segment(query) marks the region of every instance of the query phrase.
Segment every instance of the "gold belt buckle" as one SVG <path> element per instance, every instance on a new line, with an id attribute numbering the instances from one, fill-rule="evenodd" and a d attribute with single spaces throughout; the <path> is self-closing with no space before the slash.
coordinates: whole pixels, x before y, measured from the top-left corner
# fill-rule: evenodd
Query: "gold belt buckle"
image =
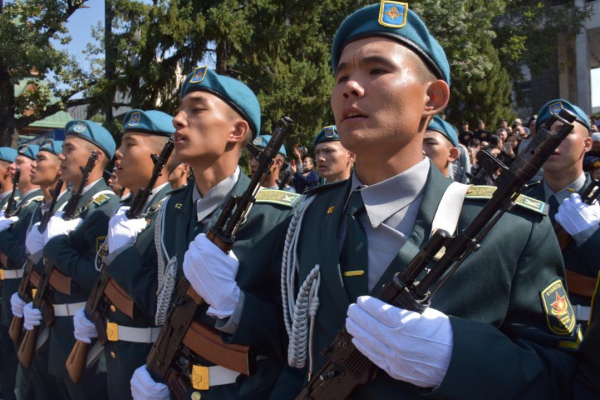
<path id="1" fill-rule="evenodd" d="M 210 387 L 209 369 L 210 368 L 198 365 L 193 365 L 190 377 L 191 382 L 194 389 L 199 390 L 208 390 Z"/>
<path id="2" fill-rule="evenodd" d="M 115 342 L 119 340 L 118 329 L 118 325 L 117 323 L 109 322 L 107 320 L 107 326 L 106 331 L 108 340 L 111 341 Z"/>

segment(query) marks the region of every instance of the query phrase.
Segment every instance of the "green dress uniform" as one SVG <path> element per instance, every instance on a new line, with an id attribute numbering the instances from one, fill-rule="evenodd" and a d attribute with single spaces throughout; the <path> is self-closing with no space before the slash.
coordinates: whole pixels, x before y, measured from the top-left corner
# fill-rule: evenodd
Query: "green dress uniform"
<path id="1" fill-rule="evenodd" d="M 8 191 L 0 194 L 0 210 L 4 211 L 6 207 L 12 193 L 12 191 Z M 19 194 L 18 189 L 15 196 L 15 200 L 18 200 L 19 198 Z"/>
<path id="2" fill-rule="evenodd" d="M 564 270 L 556 240 L 547 218 L 537 212 L 517 207 L 504 215 L 482 242 L 482 247 L 470 256 L 433 298 L 431 306 L 449 316 L 453 332 L 453 348 L 451 361 L 443 382 L 437 387 L 427 391 L 394 379 L 380 370 L 374 381 L 362 387 L 353 395 L 353 399 L 400 399 L 426 396 L 438 398 L 567 398 L 571 392 L 570 380 L 576 368 L 575 360 L 565 349 L 578 347 L 574 317 L 564 290 Z M 399 252 L 369 292 L 366 283 L 353 284 L 352 280 L 361 278 L 347 273 L 339 241 L 340 227 L 352 185 L 350 181 L 324 186 L 306 194 L 315 198 L 306 211 L 300 228 L 297 253 L 299 262 L 298 285 L 302 284 L 315 265 L 320 265 L 319 305 L 314 326 L 314 344 L 308 349 L 314 360 L 313 372 L 318 370 L 328 358 L 319 352 L 328 347 L 344 324 L 348 308 L 358 295 L 373 295 L 398 272 L 403 270 L 430 237 L 432 222 L 441 199 L 450 182 L 431 164 L 415 222 Z M 307 380 L 307 371 L 287 367 L 275 391 L 274 398 L 294 398 Z M 465 198 L 458 224 L 459 231 L 465 228 L 485 205 L 485 198 L 478 199 L 476 186 Z M 554 315 L 558 308 L 562 312 L 560 320 Z M 348 288 L 353 288 L 354 296 L 349 294 Z"/>
<path id="3" fill-rule="evenodd" d="M 148 223 L 147 227 L 137 237 L 134 245 L 120 249 L 116 252 L 104 257 L 106 271 L 134 301 L 138 314 L 135 318 L 131 318 L 112 305 L 107 312 L 106 318 L 112 332 L 118 329 L 114 324 L 120 327 L 139 328 L 129 334 L 138 338 L 139 342 L 135 342 L 118 335 L 108 335 L 109 341 L 105 347 L 104 351 L 107 362 L 107 375 L 109 399 L 131 399 L 130 380 L 135 370 L 146 363 L 146 359 L 159 330 L 155 323 L 157 279 L 157 255 L 154 240 L 154 225 L 158 210 L 168 194 L 172 190 L 168 182 L 158 190 L 149 200 L 142 218 L 146 219 Z"/>
<path id="4" fill-rule="evenodd" d="M 284 235 L 287 226 L 285 222 L 301 195 L 277 190 L 261 190 L 247 218 L 238 230 L 233 250 L 240 263 L 236 281 L 242 291 L 238 308 L 251 308 L 254 312 L 253 317 L 264 332 L 276 330 L 281 323 L 277 310 L 277 305 L 280 301 L 280 293 L 277 289 L 280 279 L 279 271 L 271 270 L 265 260 L 271 260 L 277 256 L 273 244 Z M 206 304 L 201 307 L 201 323 L 221 330 L 223 338 L 227 341 L 231 334 L 241 343 L 253 345 L 258 357 L 256 374 L 249 376 L 239 375 L 234 383 L 211 387 L 197 392 L 191 388 L 187 398 L 218 399 L 267 399 L 282 369 L 282 354 L 283 344 L 274 337 L 270 340 L 258 343 L 252 340 L 253 332 L 245 332 L 238 319 L 237 309 L 228 321 L 218 320 L 205 314 L 209 306 Z M 228 194 L 220 199 L 220 206 L 208 215 L 198 220 L 194 195 L 196 191 L 196 184 L 190 184 L 175 191 L 163 206 L 159 218 L 163 218 L 162 237 L 167 254 L 171 257 L 175 256 L 177 261 L 177 279 L 181 279 L 183 260 L 189 244 L 198 234 L 207 233 L 216 222 L 224 202 L 230 194 L 241 195 L 249 185 L 250 179 L 240 172 L 239 177 Z M 215 365 L 195 354 L 193 364 L 210 368 Z M 146 303 L 157 302 L 155 298 L 147 297 Z"/>
<path id="5" fill-rule="evenodd" d="M 106 399 L 106 378 L 104 373 L 97 374 L 94 368 L 88 368 L 84 373 L 80 385 L 75 385 L 71 382 L 65 367 L 65 363 L 75 343 L 73 321 L 72 316 L 77 308 L 83 307 L 98 275 L 95 265 L 96 256 L 106 237 L 109 220 L 118 206 L 119 199 L 106 184 L 102 178 L 90 184 L 78 203 L 77 208 L 83 223 L 69 235 L 61 235 L 53 238 L 44 246 L 44 257 L 63 273 L 71 278 L 70 296 L 54 290 L 52 294 L 53 305 L 71 304 L 68 316 L 55 316 L 55 323 L 50 329 L 48 370 L 64 385 L 71 398 Z"/>

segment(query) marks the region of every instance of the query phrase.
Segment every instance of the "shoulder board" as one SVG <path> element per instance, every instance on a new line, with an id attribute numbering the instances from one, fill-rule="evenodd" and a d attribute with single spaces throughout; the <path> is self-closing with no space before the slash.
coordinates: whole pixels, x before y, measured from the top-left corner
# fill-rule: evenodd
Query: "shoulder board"
<path id="1" fill-rule="evenodd" d="M 531 211 L 544 215 L 548 215 L 549 206 L 544 202 L 522 194 L 515 200 L 516 205 Z M 475 200 L 490 200 L 497 188 L 493 186 L 471 186 L 465 197 L 466 199 Z"/>
<path id="2" fill-rule="evenodd" d="M 98 205 L 101 205 L 109 201 L 110 199 L 110 197 L 104 194 L 97 197 L 93 200 L 94 203 Z"/>
<path id="3" fill-rule="evenodd" d="M 43 201 L 44 197 L 42 196 L 37 196 L 30 199 L 26 202 L 18 207 L 16 211 L 15 210 L 15 214 L 17 214 L 22 210 L 27 207 L 32 203 L 38 203 L 42 201 Z"/>
<path id="4" fill-rule="evenodd" d="M 284 191 L 272 189 L 261 189 L 256 196 L 256 203 L 264 203 L 277 204 L 286 206 L 290 207 L 294 207 L 295 205 L 301 197 L 301 195 Z"/>
<path id="5" fill-rule="evenodd" d="M 321 193 L 344 185 L 347 181 L 348 180 L 340 180 L 342 181 L 338 181 L 331 183 L 323 184 L 307 190 L 303 193 L 308 196 Z"/>

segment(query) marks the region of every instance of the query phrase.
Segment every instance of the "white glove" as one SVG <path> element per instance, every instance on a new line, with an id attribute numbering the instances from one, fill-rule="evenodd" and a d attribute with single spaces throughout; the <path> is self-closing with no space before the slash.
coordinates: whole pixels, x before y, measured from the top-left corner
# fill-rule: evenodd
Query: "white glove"
<path id="1" fill-rule="evenodd" d="M 449 367 L 453 345 L 453 331 L 448 317 L 439 311 L 429 308 L 422 314 L 395 307 L 369 296 L 362 296 L 357 298 L 357 304 L 353 304 L 349 307 L 346 328 L 353 337 L 353 342 L 360 352 L 395 379 L 405 381 L 423 388 L 434 388 L 441 384 Z"/>
<path id="2" fill-rule="evenodd" d="M 0 232 L 8 229 L 16 222 L 17 222 L 19 218 L 15 216 L 9 218 L 5 218 L 4 216 L 0 218 Z"/>
<path id="3" fill-rule="evenodd" d="M 24 327 L 28 330 L 33 330 L 35 326 L 40 326 L 42 319 L 42 315 L 40 310 L 33 307 L 31 301 L 23 308 L 24 322 Z"/>
<path id="4" fill-rule="evenodd" d="M 598 226 L 600 223 L 600 206 L 597 201 L 593 205 L 588 205 L 582 202 L 579 193 L 573 193 L 569 198 L 565 199 L 558 209 L 558 211 L 555 216 L 556 221 L 572 236 L 574 236 L 594 226 Z"/>
<path id="5" fill-rule="evenodd" d="M 90 321 L 86 318 L 83 307 L 82 309 L 77 310 L 75 314 L 73 319 L 74 327 L 74 337 L 79 341 L 86 343 L 91 343 L 91 339 L 99 337 L 95 325 Z"/>
<path id="6" fill-rule="evenodd" d="M 16 291 L 11 297 L 10 301 L 11 303 L 11 310 L 13 315 L 19 317 L 19 318 L 23 318 L 23 310 L 26 304 L 20 297 Z"/>
<path id="7" fill-rule="evenodd" d="M 62 219 L 63 212 L 58 212 L 50 218 L 47 228 L 44 234 L 44 245 L 53 238 L 60 235 L 69 235 L 73 230 L 77 229 L 82 222 L 81 218 L 66 221 Z"/>
<path id="8" fill-rule="evenodd" d="M 131 208 L 127 206 L 119 208 L 118 212 L 112 217 L 109 223 L 108 238 L 107 236 L 109 253 L 111 253 L 121 248 L 133 245 L 137 237 L 147 226 L 147 222 L 144 218 L 134 219 L 127 219 L 126 212 Z"/>
<path id="9" fill-rule="evenodd" d="M 131 380 L 131 392 L 134 400 L 170 400 L 170 392 L 168 386 L 164 384 L 155 382 L 148 372 L 145 365 L 144 365 L 136 369 Z"/>
<path id="10" fill-rule="evenodd" d="M 190 245 L 184 257 L 183 268 L 184 274 L 198 294 L 210 305 L 207 311 L 208 315 L 219 318 L 227 318 L 233 314 L 240 296 L 240 289 L 235 280 L 240 263 L 232 251 L 226 254 L 207 238 L 205 234 L 199 234 Z"/>
<path id="11" fill-rule="evenodd" d="M 25 242 L 27 250 L 31 254 L 36 254 L 44 249 L 44 234 L 39 232 L 40 221 L 39 223 L 34 224 L 28 234 L 26 238 L 26 242 Z"/>

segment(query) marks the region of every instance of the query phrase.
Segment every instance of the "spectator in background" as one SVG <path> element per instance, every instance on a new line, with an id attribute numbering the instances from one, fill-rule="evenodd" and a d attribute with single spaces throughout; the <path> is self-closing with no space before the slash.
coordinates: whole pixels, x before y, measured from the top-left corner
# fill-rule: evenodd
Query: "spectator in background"
<path id="1" fill-rule="evenodd" d="M 318 186 L 319 182 L 318 174 L 314 170 L 314 160 L 308 156 L 304 156 L 302 160 L 302 168 L 303 172 L 298 171 L 298 169 L 295 165 L 291 165 L 291 171 L 293 175 L 292 179 L 292 183 L 297 193 L 303 193 L 307 189 L 309 189 Z"/>
<path id="2" fill-rule="evenodd" d="M 466 121 L 462 121 L 461 131 L 459 135 L 459 142 L 465 145 L 469 144 L 471 140 L 473 140 L 474 136 L 473 132 L 469 130 L 469 123 Z"/>
<path id="3" fill-rule="evenodd" d="M 495 135 L 491 135 L 489 139 L 489 146 L 485 149 L 487 150 L 492 154 L 497 157 L 500 157 L 502 150 L 502 141 L 499 136 Z"/>
<path id="4" fill-rule="evenodd" d="M 496 136 L 498 136 L 501 140 L 503 146 L 508 137 L 508 133 L 506 129 L 507 128 L 500 128 L 496 130 Z"/>
<path id="5" fill-rule="evenodd" d="M 529 130 L 530 135 L 534 136 L 535 134 L 535 127 L 537 119 L 537 115 L 533 115 L 529 120 L 527 124 L 527 126 Z"/>
<path id="6" fill-rule="evenodd" d="M 517 153 L 518 146 L 520 142 L 516 136 L 512 135 L 507 138 L 507 139 L 503 147 L 503 151 L 506 155 L 505 162 L 506 166 L 510 166 L 516 157 Z"/>
<path id="7" fill-rule="evenodd" d="M 430 121 L 424 136 L 423 143 L 423 151 L 426 156 L 430 158 L 434 165 L 441 171 L 444 176 L 449 177 L 452 169 L 452 164 L 460 155 L 458 147 L 459 143 L 455 130 L 451 125 L 442 119 L 434 116 Z"/>
<path id="8" fill-rule="evenodd" d="M 478 128 L 475 132 L 475 137 L 482 141 L 483 141 L 487 140 L 490 136 L 490 132 L 486 129 L 486 125 L 484 121 L 479 119 Z"/>

